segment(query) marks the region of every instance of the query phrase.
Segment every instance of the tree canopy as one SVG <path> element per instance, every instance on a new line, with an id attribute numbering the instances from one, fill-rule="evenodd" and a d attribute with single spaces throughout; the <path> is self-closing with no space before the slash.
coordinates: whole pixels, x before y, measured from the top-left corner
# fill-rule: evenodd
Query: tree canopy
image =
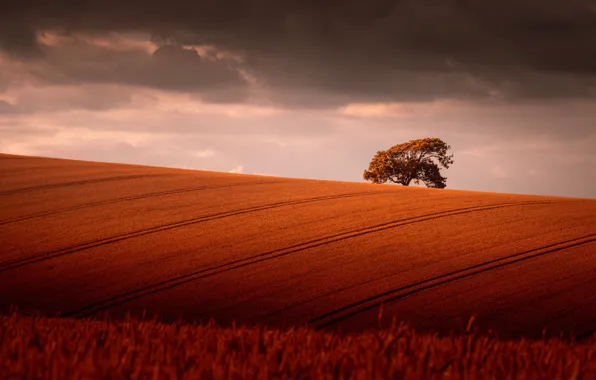
<path id="1" fill-rule="evenodd" d="M 388 149 L 377 152 L 370 163 L 368 170 L 364 171 L 363 178 L 374 183 L 384 183 L 388 181 L 407 186 L 413 181 L 418 184 L 422 181 L 427 187 L 446 188 L 446 178 L 441 175 L 440 166 L 447 169 L 453 162 L 453 155 L 447 155 L 448 151 L 451 147 L 439 138 L 423 138 L 396 145 Z"/>

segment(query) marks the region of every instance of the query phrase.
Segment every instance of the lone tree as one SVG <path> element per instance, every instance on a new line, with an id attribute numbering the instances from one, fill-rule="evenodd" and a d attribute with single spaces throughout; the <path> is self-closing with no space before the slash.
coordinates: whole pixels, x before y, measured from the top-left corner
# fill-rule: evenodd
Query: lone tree
<path id="1" fill-rule="evenodd" d="M 441 175 L 439 165 L 447 169 L 453 162 L 452 155 L 447 155 L 447 151 L 452 148 L 439 138 L 425 138 L 411 141 L 393 146 L 387 150 L 377 152 L 370 163 L 368 170 L 364 171 L 363 178 L 379 184 L 389 181 L 407 186 L 413 181 L 418 185 L 422 180 L 428 188 L 446 188 L 446 178 Z"/>

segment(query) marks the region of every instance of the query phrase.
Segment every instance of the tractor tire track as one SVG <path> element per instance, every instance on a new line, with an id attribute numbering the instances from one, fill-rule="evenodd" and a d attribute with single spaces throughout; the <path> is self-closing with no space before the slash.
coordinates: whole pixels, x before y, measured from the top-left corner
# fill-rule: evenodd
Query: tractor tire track
<path id="1" fill-rule="evenodd" d="M 236 210 L 205 215 L 193 218 L 170 223 L 166 223 L 161 225 L 104 238 L 46 252 L 36 254 L 23 258 L 4 262 L 0 262 L 0 273 L 32 264 L 94 248 L 130 239 L 155 233 L 198 224 L 204 222 L 240 215 L 271 209 L 287 206 L 303 204 L 320 201 L 348 198 L 350 197 L 382 194 L 387 192 L 374 192 L 368 191 L 310 198 L 299 200 L 280 202 Z"/>
<path id="2" fill-rule="evenodd" d="M 134 179 L 143 178 L 147 178 L 165 176 L 169 176 L 172 174 L 143 174 L 141 175 L 129 175 L 108 177 L 93 179 L 77 181 L 57 183 L 17 189 L 2 191 L 0 192 L 0 196 L 17 194 L 34 191 L 58 188 L 63 187 L 67 187 L 80 185 L 93 184 L 97 183 L 114 181 Z"/>
<path id="3" fill-rule="evenodd" d="M 372 226 L 361 228 L 316 239 L 286 247 L 235 260 L 175 277 L 131 290 L 66 313 L 65 316 L 84 317 L 142 297 L 150 295 L 204 278 L 282 257 L 305 250 L 322 246 L 369 234 L 403 226 L 427 221 L 445 217 L 509 207 L 554 203 L 557 201 L 529 201 L 525 202 L 506 203 L 460 208 L 405 218 Z"/>
<path id="4" fill-rule="evenodd" d="M 27 215 L 6 220 L 0 221 L 0 226 L 41 217 L 53 215 L 71 211 L 111 204 L 115 204 L 130 201 L 160 196 L 165 196 L 212 189 L 232 187 L 247 185 L 269 184 L 278 183 L 284 183 L 284 181 L 271 181 L 269 182 L 263 181 L 257 182 L 245 182 L 222 185 L 210 185 L 188 188 L 176 189 L 165 191 L 142 194 L 88 203 L 70 207 Z"/>
<path id="5" fill-rule="evenodd" d="M 52 169 L 62 169 L 65 167 L 61 166 L 28 166 L 26 167 L 15 168 L 11 168 L 4 170 L 0 171 L 0 176 L 8 176 L 16 174 L 29 173 L 27 172 L 35 171 Z"/>
<path id="6" fill-rule="evenodd" d="M 407 285 L 392 289 L 333 310 L 307 321 L 309 325 L 314 325 L 315 329 L 325 328 L 359 314 L 377 308 L 386 303 L 396 301 L 421 292 L 430 289 L 490 271 L 499 268 L 507 266 L 552 253 L 582 245 L 596 242 L 596 234 L 590 234 L 578 238 L 570 239 L 524 251 L 464 268 Z"/>
<path id="7" fill-rule="evenodd" d="M 400 274 L 404 271 L 400 271 L 388 273 L 381 276 L 367 279 L 356 283 L 352 283 L 348 285 L 323 292 L 315 296 L 293 303 L 276 310 L 271 311 L 258 317 L 257 320 L 267 319 L 279 314 L 322 299 L 327 297 L 377 281 L 386 279 Z M 446 259 L 443 259 L 422 265 L 416 268 L 421 269 L 431 265 L 436 265 L 451 260 L 451 257 Z M 316 271 L 320 272 L 321 270 Z"/>

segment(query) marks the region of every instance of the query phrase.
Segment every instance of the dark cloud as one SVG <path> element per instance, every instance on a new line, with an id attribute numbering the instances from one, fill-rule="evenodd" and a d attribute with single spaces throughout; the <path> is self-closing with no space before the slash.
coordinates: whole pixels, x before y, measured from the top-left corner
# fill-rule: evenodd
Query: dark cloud
<path id="1" fill-rule="evenodd" d="M 137 66 L 128 67 L 119 74 L 122 81 L 126 81 L 130 84 L 139 84 L 168 89 L 185 90 L 192 91 L 212 88 L 241 86 L 245 83 L 238 71 L 231 68 L 226 61 L 210 61 L 200 56 L 195 50 L 187 49 L 179 46 L 165 45 L 157 49 L 146 62 L 142 62 Z"/>
<path id="2" fill-rule="evenodd" d="M 40 46 L 44 58 L 29 62 L 28 71 L 30 76 L 47 84 L 62 85 L 85 84 L 123 84 L 190 92 L 210 92 L 206 99 L 218 102 L 241 101 L 246 97 L 246 81 L 241 76 L 233 61 L 211 57 L 206 54 L 202 56 L 195 50 L 178 45 L 164 45 L 151 52 L 138 47 L 124 47 L 116 48 L 95 43 L 92 38 L 101 38 L 101 36 L 92 36 L 88 39 L 63 36 L 52 44 Z"/>
<path id="3" fill-rule="evenodd" d="M 0 50 L 6 51 L 19 58 L 29 59 L 43 56 L 37 40 L 37 24 L 30 25 L 27 21 L 23 14 L 17 14 L 13 17 L 7 12 L 4 16 L 0 16 Z"/>
<path id="4" fill-rule="evenodd" d="M 21 56 L 26 52 L 44 51 L 32 38 L 39 29 L 58 28 L 70 32 L 147 31 L 160 43 L 207 44 L 243 55 L 243 67 L 264 85 L 279 92 L 297 90 L 295 95 L 273 100 L 299 107 L 333 106 L 348 99 L 368 100 L 423 101 L 438 98 L 474 99 L 496 97 L 515 101 L 540 98 L 593 98 L 596 72 L 596 13 L 592 0 L 384 0 L 368 1 L 346 0 L 321 1 L 307 0 L 218 0 L 151 2 L 140 1 L 56 0 L 50 8 L 44 0 L 24 0 L 3 9 L 0 23 L 11 19 L 11 24 L 0 33 L 1 46 L 4 50 Z M 62 62 L 61 73 L 72 80 L 109 80 L 181 90 L 191 90 L 220 83 L 227 89 L 215 91 L 212 101 L 241 100 L 243 95 L 231 89 L 242 88 L 242 80 L 223 62 L 206 62 L 194 52 L 171 46 L 165 46 L 144 62 L 140 58 L 105 55 L 93 68 Z M 312 97 L 313 92 L 321 96 L 315 103 Z"/>

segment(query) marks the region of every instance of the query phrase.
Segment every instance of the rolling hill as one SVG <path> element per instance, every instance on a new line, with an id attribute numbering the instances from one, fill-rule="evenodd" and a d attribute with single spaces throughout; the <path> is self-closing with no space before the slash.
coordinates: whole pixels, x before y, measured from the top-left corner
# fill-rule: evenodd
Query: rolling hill
<path id="1" fill-rule="evenodd" d="M 38 311 L 44 314 L 78 317 L 108 313 L 113 316 L 152 314 L 166 320 L 209 320 L 278 326 L 299 324 L 353 331 L 389 324 L 394 317 L 421 331 L 445 333 L 464 330 L 471 315 L 480 329 L 492 329 L 507 337 L 570 334 L 579 338 L 591 334 L 596 326 L 596 200 L 403 187 L 358 183 L 282 178 L 20 156 L 0 154 L 0 310 Z"/>

